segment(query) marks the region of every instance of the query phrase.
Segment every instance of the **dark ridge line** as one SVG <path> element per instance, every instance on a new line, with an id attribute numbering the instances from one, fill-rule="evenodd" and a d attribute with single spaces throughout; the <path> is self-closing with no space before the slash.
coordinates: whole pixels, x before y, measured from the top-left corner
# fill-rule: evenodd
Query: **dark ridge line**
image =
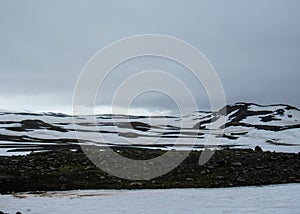
<path id="1" fill-rule="evenodd" d="M 284 106 L 290 108 L 286 110 L 288 110 L 292 109 L 295 110 L 300 111 L 300 109 L 297 108 L 297 107 L 286 104 L 268 104 L 264 105 L 250 102 L 237 102 L 234 104 L 231 105 L 236 105 L 243 104 L 249 106 L 249 105 L 253 105 L 259 107 L 269 107 Z"/>

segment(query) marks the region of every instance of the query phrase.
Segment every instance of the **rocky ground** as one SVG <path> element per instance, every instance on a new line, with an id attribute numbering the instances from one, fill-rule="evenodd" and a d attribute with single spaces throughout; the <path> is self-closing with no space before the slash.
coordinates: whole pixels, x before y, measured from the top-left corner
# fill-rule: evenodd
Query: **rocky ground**
<path id="1" fill-rule="evenodd" d="M 210 160 L 202 166 L 198 164 L 199 156 L 202 151 L 192 151 L 188 157 L 176 168 L 170 172 L 162 176 L 151 180 L 143 181 L 135 181 L 123 179 L 109 175 L 98 168 L 89 160 L 83 152 L 79 150 L 75 152 L 65 150 L 39 153 L 34 153 L 24 156 L 0 156 L 0 194 L 24 191 L 39 191 L 60 190 L 83 189 L 131 189 L 154 188 L 181 188 L 214 187 L 226 187 L 252 185 L 260 185 L 286 183 L 300 183 L 300 153 L 286 153 L 264 152 L 257 148 L 256 150 L 248 149 L 228 149 L 218 150 Z M 128 148 L 117 148 L 118 152 L 124 156 L 136 159 L 149 159 L 160 155 L 165 152 L 161 150 L 138 149 Z"/>

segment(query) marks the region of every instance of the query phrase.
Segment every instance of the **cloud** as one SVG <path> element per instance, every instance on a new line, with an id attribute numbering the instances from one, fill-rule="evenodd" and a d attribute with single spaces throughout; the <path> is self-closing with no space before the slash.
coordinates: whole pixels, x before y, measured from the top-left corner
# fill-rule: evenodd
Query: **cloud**
<path id="1" fill-rule="evenodd" d="M 190 43 L 203 52 L 214 66 L 222 81 L 228 102 L 248 101 L 263 103 L 286 103 L 300 107 L 300 101 L 298 97 L 300 73 L 300 30 L 298 26 L 300 3 L 296 1 L 285 1 L 275 2 L 270 0 L 264 1 L 194 1 L 185 2 L 163 1 L 142 1 L 138 0 L 122 2 L 118 1 L 48 1 L 42 2 L 30 0 L 21 2 L 7 1 L 1 3 L 0 12 L 0 75 L 0 97 L 7 97 L 0 102 L 0 108 L 9 107 L 47 109 L 56 109 L 60 106 L 71 106 L 73 90 L 77 79 L 85 63 L 98 51 L 105 46 L 114 41 L 130 35 L 148 33 L 159 33 L 178 37 Z M 168 66 L 158 61 L 159 66 L 167 70 L 176 70 L 176 74 L 187 83 L 196 96 L 199 106 L 206 109 L 209 105 L 205 92 L 201 85 L 197 85 L 190 76 L 172 64 Z M 144 108 L 153 107 L 170 108 L 170 103 L 162 101 L 161 97 L 153 95 L 143 98 L 138 105 Z M 141 62 L 137 61 L 137 65 L 131 64 L 132 69 L 126 68 L 125 74 L 114 75 L 112 85 L 107 87 L 107 91 L 113 90 L 113 85 L 117 86 L 124 77 L 130 75 L 132 71 L 149 66 L 149 62 Z M 98 104 L 108 105 L 105 98 L 100 100 Z M 111 93 L 106 93 L 105 97 L 110 98 Z M 37 97 L 50 97 L 42 100 Z"/>

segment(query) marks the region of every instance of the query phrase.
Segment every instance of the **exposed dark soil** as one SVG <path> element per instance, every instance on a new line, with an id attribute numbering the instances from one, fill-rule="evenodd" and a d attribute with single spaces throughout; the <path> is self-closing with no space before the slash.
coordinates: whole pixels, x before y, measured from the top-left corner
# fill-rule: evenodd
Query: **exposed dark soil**
<path id="1" fill-rule="evenodd" d="M 192 151 L 188 157 L 177 168 L 162 176 L 151 180 L 143 181 L 137 181 L 122 179 L 109 175 L 98 168 L 90 161 L 82 151 L 71 152 L 66 150 L 46 152 L 34 153 L 24 156 L 12 156 L 8 157 L 0 156 L 0 193 L 4 194 L 13 192 L 30 191 L 67 190 L 76 189 L 131 189 L 154 188 L 187 188 L 210 187 L 227 187 L 251 185 L 281 184 L 284 183 L 300 183 L 300 153 L 286 153 L 264 152 L 257 148 L 256 151 L 249 149 L 228 149 L 218 150 L 210 160 L 203 166 L 199 165 L 198 161 L 201 151 Z M 126 148 L 116 148 L 121 155 L 135 159 L 147 159 L 159 156 L 165 152 L 161 150 Z"/>

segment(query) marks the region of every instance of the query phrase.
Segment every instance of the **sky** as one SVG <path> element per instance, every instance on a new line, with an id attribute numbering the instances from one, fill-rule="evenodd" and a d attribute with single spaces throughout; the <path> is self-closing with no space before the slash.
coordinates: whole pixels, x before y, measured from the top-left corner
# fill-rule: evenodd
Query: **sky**
<path id="1" fill-rule="evenodd" d="M 107 45 L 125 37 L 141 34 L 159 34 L 172 36 L 184 40 L 202 52 L 214 67 L 223 85 L 227 103 L 233 103 L 242 101 L 263 104 L 284 103 L 299 107 L 300 75 L 300 1 L 294 0 L 277 1 L 271 0 L 226 0 L 190 1 L 156 0 L 100 1 L 56 0 L 41 1 L 35 0 L 20 1 L 12 0 L 0 0 L 0 109 L 13 110 L 71 112 L 74 88 L 82 70 L 90 58 Z M 111 76 L 111 84 L 107 83 L 107 88 L 99 94 L 96 104 L 105 107 L 109 107 L 108 99 L 115 90 L 112 85 L 118 86 L 122 81 L 122 72 L 130 75 L 139 69 L 158 68 L 173 72 L 186 83 L 195 96 L 199 109 L 207 109 L 210 104 L 203 86 L 199 85 L 181 66 L 159 59 L 145 57 L 118 67 Z M 166 111 L 174 108 L 174 102 L 168 96 L 152 92 L 135 98 L 133 106 L 145 110 Z"/>

